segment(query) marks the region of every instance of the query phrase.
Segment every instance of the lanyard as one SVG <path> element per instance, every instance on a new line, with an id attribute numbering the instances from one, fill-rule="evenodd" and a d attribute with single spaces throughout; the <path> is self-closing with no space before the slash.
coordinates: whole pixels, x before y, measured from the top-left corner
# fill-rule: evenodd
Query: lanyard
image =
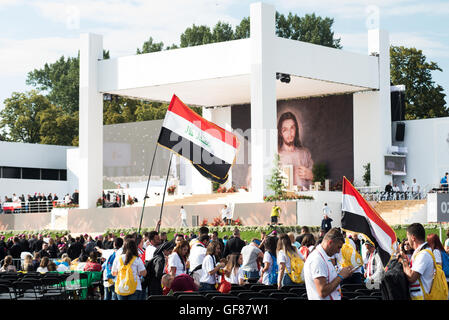
<path id="1" fill-rule="evenodd" d="M 328 283 L 330 283 L 330 272 L 328 263 L 319 250 L 316 251 L 318 252 L 325 263 L 327 267 L 328 273 Z M 332 296 L 332 293 L 329 294 L 330 300 L 334 300 Z M 341 297 L 341 292 L 340 295 Z"/>

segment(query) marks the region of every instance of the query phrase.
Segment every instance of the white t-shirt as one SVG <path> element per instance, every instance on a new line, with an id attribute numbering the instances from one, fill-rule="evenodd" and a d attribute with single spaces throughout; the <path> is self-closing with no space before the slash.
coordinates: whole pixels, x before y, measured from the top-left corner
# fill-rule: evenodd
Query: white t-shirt
<path id="1" fill-rule="evenodd" d="M 210 275 L 209 272 L 211 271 L 216 267 L 216 263 L 215 258 L 211 255 L 207 255 L 204 259 L 202 265 L 203 274 L 202 275 L 200 279 L 200 283 L 216 284 L 217 280 L 217 274 Z"/>
<path id="2" fill-rule="evenodd" d="M 408 188 L 408 185 L 404 183 L 405 184 L 401 184 L 401 190 L 402 192 L 406 192 Z"/>
<path id="3" fill-rule="evenodd" d="M 181 215 L 181 219 L 185 220 L 187 219 L 187 215 L 185 209 L 181 209 L 180 211 Z"/>
<path id="4" fill-rule="evenodd" d="M 140 278 L 139 273 L 145 270 L 146 270 L 144 265 L 142 261 L 139 257 L 136 257 L 136 258 L 131 266 L 134 278 L 137 283 L 136 291 L 137 290 L 142 290 Z M 124 264 L 127 256 L 123 254 L 121 255 L 117 255 L 117 256 L 114 260 L 111 270 L 112 273 L 118 273 L 119 271 L 120 264 L 119 259 L 120 256 Z"/>
<path id="5" fill-rule="evenodd" d="M 229 208 L 223 208 L 221 211 L 222 219 L 229 219 L 229 210 L 230 212 Z"/>
<path id="6" fill-rule="evenodd" d="M 430 292 L 431 284 L 432 284 L 434 271 L 433 260 L 430 254 L 426 251 L 418 253 L 422 247 L 427 243 L 424 243 L 416 249 L 412 257 L 412 270 L 419 273 L 422 276 L 420 277 L 424 290 L 428 293 Z"/>
<path id="7" fill-rule="evenodd" d="M 398 186 L 394 186 L 393 189 L 393 191 L 397 192 L 401 190 L 399 188 Z"/>
<path id="8" fill-rule="evenodd" d="M 324 215 L 328 215 L 328 217 L 331 212 L 331 210 L 328 206 L 324 206 L 322 209 Z"/>
<path id="9" fill-rule="evenodd" d="M 419 190 L 419 185 L 418 183 L 414 183 L 413 182 L 411 191 L 414 192 L 418 192 Z"/>
<path id="10" fill-rule="evenodd" d="M 69 267 L 62 263 L 57 266 L 57 270 L 55 271 L 59 272 L 63 272 L 71 270 L 70 269 Z"/>
<path id="11" fill-rule="evenodd" d="M 145 251 L 145 261 L 148 261 L 152 259 L 155 251 L 156 251 L 156 247 L 154 246 L 150 243 L 147 247 Z"/>
<path id="12" fill-rule="evenodd" d="M 315 284 L 314 279 L 321 277 L 327 278 L 327 283 L 331 282 L 337 277 L 337 273 L 334 266 L 331 261 L 331 257 L 328 256 L 324 250 L 321 245 L 318 245 L 314 251 L 309 255 L 305 263 L 304 268 L 304 277 L 307 294 L 309 300 L 332 300 L 341 300 L 341 296 L 339 290 L 339 286 L 328 296 L 324 298 L 320 297 L 316 288 Z"/>
<path id="13" fill-rule="evenodd" d="M 225 280 L 231 283 L 232 284 L 240 284 L 240 279 L 244 280 L 244 276 L 242 268 L 238 268 L 238 270 L 233 269 L 231 272 L 230 277 L 225 276 Z"/>
<path id="14" fill-rule="evenodd" d="M 176 272 L 175 276 L 177 276 L 181 274 L 185 274 L 186 273 L 185 266 L 182 262 L 179 256 L 175 251 L 174 253 L 170 254 L 168 258 L 168 269 L 170 272 L 171 268 L 172 267 L 176 267 Z"/>
<path id="15" fill-rule="evenodd" d="M 194 270 L 198 265 L 202 265 L 204 258 L 205 258 L 207 249 L 202 245 L 198 244 L 194 244 L 190 251 L 190 252 L 188 260 L 189 260 L 190 264 L 190 270 Z M 197 271 L 200 275 L 202 275 L 202 268 Z"/>
<path id="16" fill-rule="evenodd" d="M 48 272 L 48 271 L 47 267 L 38 267 L 36 271 L 40 273 L 44 273 Z"/>
<path id="17" fill-rule="evenodd" d="M 263 264 L 268 263 L 270 264 L 268 270 L 265 272 L 264 273 L 262 279 L 262 283 L 266 285 L 270 285 L 269 279 L 269 275 L 272 271 L 273 265 L 273 260 L 271 254 L 267 251 L 265 251 L 263 259 Z"/>

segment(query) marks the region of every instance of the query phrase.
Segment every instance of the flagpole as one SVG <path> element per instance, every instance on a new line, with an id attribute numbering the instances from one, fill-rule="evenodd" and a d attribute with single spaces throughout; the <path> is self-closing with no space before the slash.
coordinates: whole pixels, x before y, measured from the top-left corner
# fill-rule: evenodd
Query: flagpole
<path id="1" fill-rule="evenodd" d="M 138 231 L 137 233 L 140 234 L 141 227 L 143 218 L 144 210 L 146 202 L 146 199 L 149 198 L 148 193 L 149 186 L 152 172 L 153 167 L 155 159 L 156 153 L 158 146 L 157 142 L 156 145 L 153 156 L 152 162 L 150 168 L 149 176 L 148 177 L 146 189 L 142 209 L 139 226 Z"/>
<path id="2" fill-rule="evenodd" d="M 160 228 L 164 204 L 165 199 L 165 195 L 168 181 L 170 171 L 173 155 L 173 153 L 171 153 L 171 155 L 167 172 L 165 184 L 164 189 L 163 196 L 160 213 L 159 222 L 156 228 L 156 231 L 159 232 L 159 228 Z"/>

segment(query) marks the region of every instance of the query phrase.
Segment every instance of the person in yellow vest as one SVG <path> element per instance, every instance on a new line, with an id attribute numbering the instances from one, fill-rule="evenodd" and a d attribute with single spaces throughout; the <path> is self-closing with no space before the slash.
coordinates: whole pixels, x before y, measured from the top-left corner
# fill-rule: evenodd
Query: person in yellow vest
<path id="1" fill-rule="evenodd" d="M 275 204 L 272 208 L 271 211 L 271 224 L 278 224 L 278 219 L 279 221 L 281 210 L 281 208 Z"/>
<path id="2" fill-rule="evenodd" d="M 356 244 L 352 239 L 347 236 L 345 232 L 343 232 L 345 238 L 345 242 L 342 247 L 340 252 L 336 255 L 339 267 L 341 268 L 350 267 L 355 268 L 351 276 L 343 280 L 342 284 L 363 284 L 363 276 L 362 272 L 363 260 L 360 254 L 357 250 Z M 354 233 L 353 237 L 357 236 Z"/>
<path id="3" fill-rule="evenodd" d="M 439 265 L 436 264 L 434 255 L 426 241 L 426 235 L 424 227 L 418 223 L 412 223 L 407 229 L 407 239 L 410 245 L 415 250 L 410 261 L 404 252 L 401 253 L 403 268 L 405 274 L 409 282 L 409 286 L 410 296 L 412 300 L 447 300 L 448 292 L 447 282 L 445 280 L 444 273 Z"/>

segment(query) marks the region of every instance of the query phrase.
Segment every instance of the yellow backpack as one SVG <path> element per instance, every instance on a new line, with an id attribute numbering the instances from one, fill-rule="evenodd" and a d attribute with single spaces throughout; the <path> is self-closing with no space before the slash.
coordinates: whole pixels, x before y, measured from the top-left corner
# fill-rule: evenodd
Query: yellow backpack
<path id="1" fill-rule="evenodd" d="M 137 257 L 133 257 L 129 263 L 125 265 L 122 259 L 122 256 L 119 256 L 119 270 L 116 278 L 115 287 L 115 291 L 118 295 L 125 296 L 131 295 L 135 293 L 137 286 L 137 282 L 134 277 L 133 272 L 131 267 L 136 258 Z"/>
<path id="2" fill-rule="evenodd" d="M 303 277 L 302 276 L 302 272 L 304 265 L 304 261 L 297 255 L 292 255 L 288 252 L 286 252 L 289 258 L 290 258 L 291 270 L 288 274 L 293 282 L 296 283 L 303 283 L 304 281 Z"/>
<path id="3" fill-rule="evenodd" d="M 342 268 L 350 266 L 356 267 L 364 265 L 363 264 L 363 260 L 360 254 L 354 248 L 349 242 L 349 238 L 346 238 L 344 243 L 341 249 L 341 257 L 342 259 L 340 263 Z"/>
<path id="4" fill-rule="evenodd" d="M 424 295 L 424 300 L 448 300 L 448 286 L 444 272 L 439 264 L 436 264 L 436 261 L 434 255 L 431 250 L 427 249 L 423 250 L 429 252 L 432 257 L 434 264 L 435 272 L 430 292 L 427 294 L 424 289 L 420 277 L 419 282 Z"/>

